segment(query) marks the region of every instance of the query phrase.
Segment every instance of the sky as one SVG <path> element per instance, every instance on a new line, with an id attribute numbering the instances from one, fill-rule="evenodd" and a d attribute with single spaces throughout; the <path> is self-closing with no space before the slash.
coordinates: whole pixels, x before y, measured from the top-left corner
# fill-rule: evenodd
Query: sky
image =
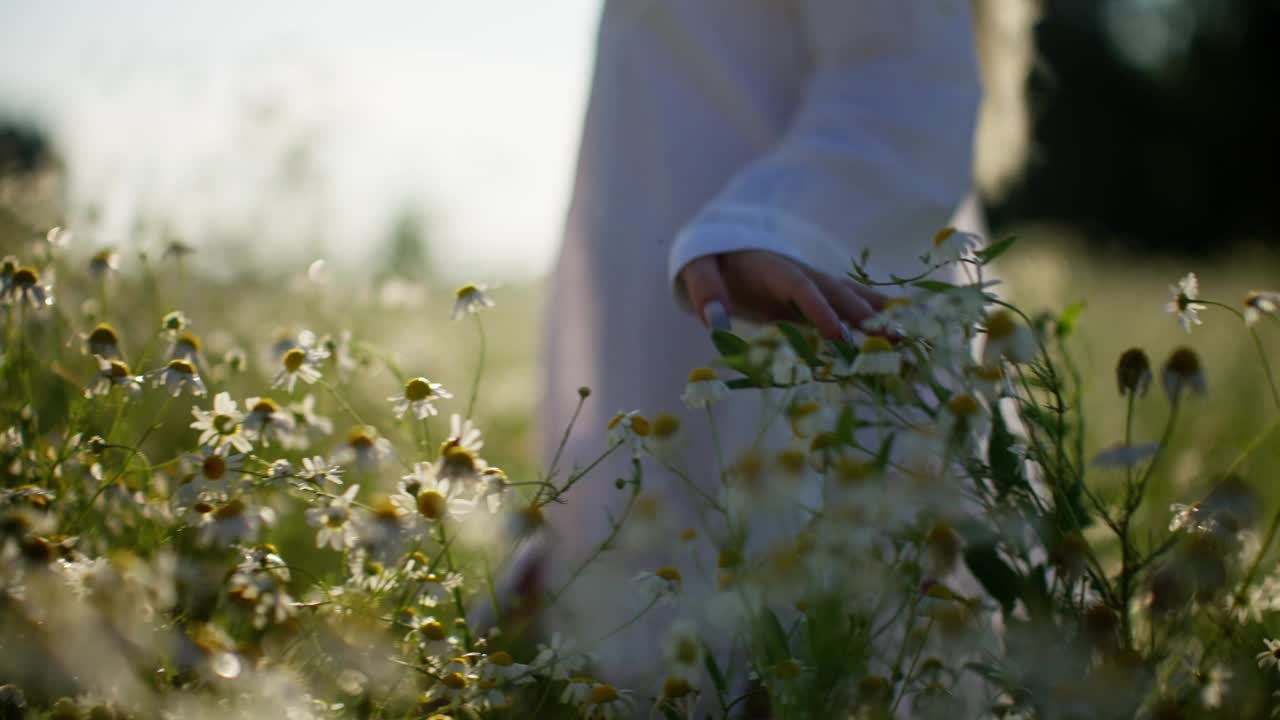
<path id="1" fill-rule="evenodd" d="M 568 193 L 589 80 L 599 0 L 372 0 L 357 4 L 330 0 L 221 0 L 215 4 L 146 0 L 0 0 L 0 115 L 35 121 L 50 134 L 69 168 L 69 206 L 96 209 L 95 242 L 124 248 L 140 240 L 136 217 L 152 218 L 196 246 L 239 245 L 264 260 L 299 264 L 323 256 L 333 264 L 363 269 L 375 263 L 396 216 L 407 211 L 423 215 L 441 274 L 480 280 L 537 275 L 553 262 Z"/>

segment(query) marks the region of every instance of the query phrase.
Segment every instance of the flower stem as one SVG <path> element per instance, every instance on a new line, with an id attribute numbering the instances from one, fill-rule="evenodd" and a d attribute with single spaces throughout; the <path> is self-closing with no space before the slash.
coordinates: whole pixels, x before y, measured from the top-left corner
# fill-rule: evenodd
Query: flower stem
<path id="1" fill-rule="evenodd" d="M 475 374 L 473 380 L 466 415 L 468 420 L 473 417 L 474 409 L 477 400 L 480 382 L 483 374 L 486 355 L 486 339 L 482 321 L 479 314 L 474 314 L 479 340 L 479 348 Z"/>

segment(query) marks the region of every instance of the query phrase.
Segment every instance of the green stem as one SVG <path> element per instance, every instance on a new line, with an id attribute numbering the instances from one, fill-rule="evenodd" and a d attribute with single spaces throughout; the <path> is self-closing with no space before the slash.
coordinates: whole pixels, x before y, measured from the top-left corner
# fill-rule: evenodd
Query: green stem
<path id="1" fill-rule="evenodd" d="M 483 327 L 483 323 L 478 313 L 474 315 L 479 338 L 479 347 L 475 373 L 472 384 L 466 415 L 467 420 L 472 418 L 478 395 L 479 387 L 483 373 L 486 355 L 486 338 Z"/>
<path id="2" fill-rule="evenodd" d="M 1278 391 L 1264 347 L 1259 336 L 1254 328 L 1245 324 L 1252 339 L 1262 367 L 1272 398 L 1277 410 L 1280 411 L 1280 391 Z M 1243 323 L 1245 315 L 1231 305 L 1209 300 L 1198 299 L 1194 302 L 1204 305 L 1216 307 L 1226 310 L 1234 315 Z"/>

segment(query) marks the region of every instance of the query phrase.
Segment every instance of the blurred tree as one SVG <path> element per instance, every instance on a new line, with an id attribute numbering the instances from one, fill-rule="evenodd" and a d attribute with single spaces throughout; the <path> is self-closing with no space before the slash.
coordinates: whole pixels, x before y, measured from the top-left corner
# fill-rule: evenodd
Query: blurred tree
<path id="1" fill-rule="evenodd" d="M 1280 37 L 1280 3 L 1273 0 L 1045 0 L 1036 36 L 1040 61 L 1030 81 L 1029 93 L 1034 119 L 1032 160 L 1020 181 L 990 205 L 993 228 L 1028 221 L 1046 221 L 1078 226 L 1096 242 L 1120 242 L 1153 250 L 1204 251 L 1247 239 L 1273 240 L 1280 232 L 1280 218 L 1272 211 L 1277 193 L 1276 170 L 1280 157 L 1276 129 L 1280 123 L 1280 96 L 1274 78 L 1274 48 Z"/>
<path id="2" fill-rule="evenodd" d="M 411 208 L 404 208 L 397 216 L 387 243 L 386 258 L 380 275 L 384 278 L 397 277 L 417 282 L 431 279 L 433 270 L 429 249 L 425 220 L 418 210 Z"/>

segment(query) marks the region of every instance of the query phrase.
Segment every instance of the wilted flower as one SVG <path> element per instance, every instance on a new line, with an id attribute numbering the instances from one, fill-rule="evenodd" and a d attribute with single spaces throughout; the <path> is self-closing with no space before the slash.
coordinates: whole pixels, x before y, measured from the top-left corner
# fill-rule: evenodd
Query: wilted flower
<path id="1" fill-rule="evenodd" d="M 467 284 L 457 289 L 455 293 L 455 302 L 451 315 L 452 320 L 456 320 L 465 314 L 473 314 L 484 308 L 492 307 L 496 305 L 486 292 L 489 288 L 483 285 Z"/>
<path id="2" fill-rule="evenodd" d="M 1176 315 L 1185 332 L 1190 333 L 1192 326 L 1202 324 L 1198 314 L 1199 310 L 1206 309 L 1206 305 L 1197 301 L 1199 296 L 1198 279 L 1195 273 L 1189 273 L 1175 284 L 1168 287 L 1172 298 L 1165 304 L 1165 310 Z"/>
<path id="3" fill-rule="evenodd" d="M 422 419 L 436 415 L 438 411 L 433 404 L 436 400 L 454 397 L 441 384 L 432 382 L 424 377 L 416 377 L 411 379 L 406 383 L 402 392 L 386 399 L 393 404 L 393 411 L 396 418 L 401 419 L 411 409 L 416 417 Z"/>
<path id="4" fill-rule="evenodd" d="M 1204 395 L 1207 391 L 1207 384 L 1197 353 L 1189 348 L 1184 347 L 1176 350 L 1170 355 L 1164 366 L 1162 373 L 1162 381 L 1167 396 L 1172 404 L 1177 402 L 1184 388 L 1188 388 L 1200 395 Z"/>
<path id="5" fill-rule="evenodd" d="M 705 408 L 721 400 L 728 395 L 730 391 L 727 385 L 719 379 L 714 370 L 708 367 L 701 367 L 693 370 L 690 374 L 682 398 L 683 402 L 690 408 Z"/>
<path id="6" fill-rule="evenodd" d="M 1017 322 L 1012 313 L 1006 310 L 998 310 L 988 316 L 985 323 L 986 341 L 983 353 L 983 364 L 988 366 L 996 364 L 1002 357 L 1014 363 L 1023 363 L 1031 361 L 1037 353 L 1037 347 L 1035 337 L 1031 329 L 1024 324 Z"/>
<path id="7" fill-rule="evenodd" d="M 1152 379 L 1150 363 L 1145 352 L 1139 348 L 1133 348 L 1124 352 L 1118 361 L 1116 370 L 1118 389 L 1122 396 L 1128 393 L 1139 397 L 1145 396 Z"/>
<path id="8" fill-rule="evenodd" d="M 1251 326 L 1255 324 L 1263 314 L 1274 315 L 1280 307 L 1280 292 L 1272 291 L 1259 291 L 1255 290 L 1249 292 L 1244 301 L 1244 319 L 1247 325 Z"/>
<path id="9" fill-rule="evenodd" d="M 897 375 L 901 372 L 902 362 L 902 354 L 896 350 L 888 339 L 882 336 L 872 335 L 866 338 L 861 347 L 861 351 L 854 361 L 850 371 L 855 375 Z"/>

